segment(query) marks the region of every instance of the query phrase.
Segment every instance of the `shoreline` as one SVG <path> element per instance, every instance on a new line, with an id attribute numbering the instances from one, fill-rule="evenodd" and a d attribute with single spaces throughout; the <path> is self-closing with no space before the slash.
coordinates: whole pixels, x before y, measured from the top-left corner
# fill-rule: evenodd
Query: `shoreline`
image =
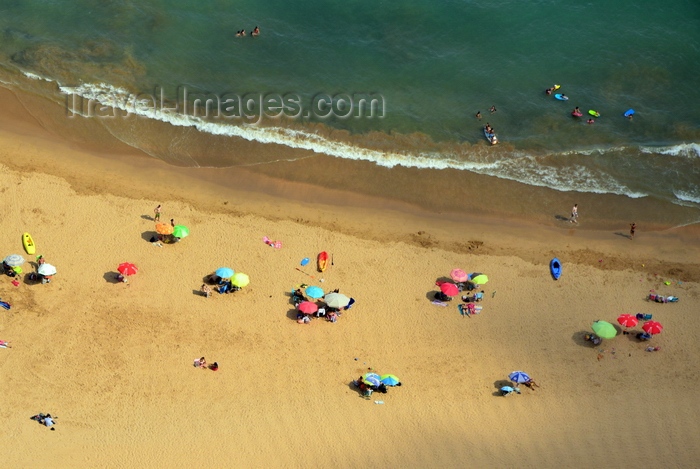
<path id="1" fill-rule="evenodd" d="M 273 221 L 290 220 L 366 239 L 382 241 L 393 240 L 424 247 L 433 247 L 459 253 L 514 255 L 531 262 L 548 263 L 546 252 L 561 259 L 598 267 L 621 270 L 629 268 L 650 273 L 683 270 L 693 282 L 700 280 L 700 267 L 687 259 L 700 259 L 700 225 L 673 228 L 658 226 L 651 232 L 640 228 L 634 241 L 627 240 L 627 230 L 586 229 L 587 222 L 574 226 L 563 220 L 564 214 L 557 215 L 556 224 L 542 218 L 533 220 L 521 215 L 480 210 L 476 207 L 467 213 L 438 210 L 430 212 L 412 203 L 310 184 L 313 177 L 306 176 L 306 181 L 290 181 L 278 177 L 286 171 L 283 162 L 269 171 L 252 172 L 247 168 L 193 168 L 172 166 L 125 145 L 101 153 L 98 147 L 67 142 L 42 128 L 10 91 L 0 88 L 0 95 L 7 104 L 0 116 L 0 137 L 7 150 L 0 154 L 0 163 L 20 172 L 42 172 L 67 180 L 77 193 L 107 193 L 127 197 L 137 181 L 139 198 L 179 201 L 213 213 L 244 215 L 251 214 Z M 326 172 L 335 165 L 346 166 L 348 162 L 314 154 L 315 161 L 327 160 L 318 165 Z M 539 251 L 519 249 L 523 241 L 538 244 Z M 601 196 L 599 204 L 604 205 L 617 196 Z M 357 176 L 372 173 L 370 168 L 357 169 Z M 600 263 L 601 258 L 617 258 L 613 264 Z M 394 172 L 416 172 L 405 168 L 393 168 Z M 372 163 L 353 162 L 354 166 L 366 166 Z M 374 168 L 375 172 L 390 171 L 385 168 Z M 17 137 L 23 146 L 17 146 Z"/>

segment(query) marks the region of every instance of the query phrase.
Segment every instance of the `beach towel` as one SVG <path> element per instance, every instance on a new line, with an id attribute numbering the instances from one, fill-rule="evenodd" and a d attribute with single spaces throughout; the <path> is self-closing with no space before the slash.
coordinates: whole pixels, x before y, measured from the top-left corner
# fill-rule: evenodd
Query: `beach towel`
<path id="1" fill-rule="evenodd" d="M 281 241 L 273 241 L 268 238 L 270 237 L 265 236 L 264 238 L 263 236 L 263 241 L 266 245 L 279 249 L 283 246 L 282 245 Z"/>
<path id="2" fill-rule="evenodd" d="M 444 307 L 448 306 L 448 303 L 439 301 L 437 300 L 435 300 L 431 302 L 433 305 L 443 306 Z"/>
<path id="3" fill-rule="evenodd" d="M 9 303 L 2 301 L 0 301 L 0 306 L 8 310 L 12 307 L 11 306 Z"/>
<path id="4" fill-rule="evenodd" d="M 9 345 L 6 341 L 0 340 L 0 348 L 8 348 L 8 344 Z"/>

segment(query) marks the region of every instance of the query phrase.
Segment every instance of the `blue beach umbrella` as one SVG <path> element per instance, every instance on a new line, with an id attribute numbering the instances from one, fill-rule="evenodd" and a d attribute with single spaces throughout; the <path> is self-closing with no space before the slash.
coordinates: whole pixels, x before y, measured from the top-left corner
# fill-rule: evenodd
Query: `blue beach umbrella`
<path id="1" fill-rule="evenodd" d="M 221 267 L 215 271 L 215 275 L 222 278 L 230 278 L 234 275 L 234 270 L 227 267 Z"/>
<path id="2" fill-rule="evenodd" d="M 515 371 L 510 374 L 509 375 L 509 380 L 513 382 L 521 384 L 530 381 L 530 376 L 526 373 L 522 371 Z"/>
<path id="3" fill-rule="evenodd" d="M 378 375 L 371 373 L 364 376 L 363 375 L 363 380 L 366 384 L 377 387 L 381 385 L 381 382 Z"/>
<path id="4" fill-rule="evenodd" d="M 310 286 L 306 288 L 305 292 L 308 297 L 315 299 L 321 298 L 325 295 L 323 291 L 320 287 L 316 286 Z"/>
<path id="5" fill-rule="evenodd" d="M 398 377 L 394 375 L 382 375 L 381 378 L 381 382 L 386 385 L 389 386 L 395 386 L 400 383 L 400 381 Z"/>

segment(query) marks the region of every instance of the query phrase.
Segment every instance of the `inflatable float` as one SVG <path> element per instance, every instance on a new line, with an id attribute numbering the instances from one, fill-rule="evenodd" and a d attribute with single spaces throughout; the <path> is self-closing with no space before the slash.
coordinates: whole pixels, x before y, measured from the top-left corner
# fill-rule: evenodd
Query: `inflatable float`
<path id="1" fill-rule="evenodd" d="M 552 276 L 554 280 L 558 280 L 560 278 L 562 271 L 562 267 L 560 262 L 558 258 L 553 258 L 550 262 L 550 271 Z"/>
<path id="2" fill-rule="evenodd" d="M 560 100 L 564 101 L 569 99 L 566 95 L 558 93 L 553 96 L 558 100 Z"/>
<path id="3" fill-rule="evenodd" d="M 23 232 L 22 240 L 24 248 L 27 253 L 28 254 L 32 255 L 36 253 L 35 245 L 31 236 L 29 233 L 25 232 L 24 234 Z"/>
<path id="4" fill-rule="evenodd" d="M 600 117 L 600 113 L 594 110 L 589 110 L 588 113 L 589 114 L 594 117 Z"/>
<path id="5" fill-rule="evenodd" d="M 317 268 L 319 272 L 323 272 L 326 270 L 328 263 L 328 253 L 324 251 L 318 254 L 317 263 Z"/>

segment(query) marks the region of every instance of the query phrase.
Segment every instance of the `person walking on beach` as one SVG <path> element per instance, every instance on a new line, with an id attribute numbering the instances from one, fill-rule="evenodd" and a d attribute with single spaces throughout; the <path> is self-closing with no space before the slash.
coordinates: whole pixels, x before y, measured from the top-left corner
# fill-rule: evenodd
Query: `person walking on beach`
<path id="1" fill-rule="evenodd" d="M 161 212 L 161 205 L 159 204 L 154 210 L 154 215 L 155 213 L 154 220 L 156 222 L 158 222 L 160 220 Z"/>
<path id="2" fill-rule="evenodd" d="M 572 207 L 570 222 L 572 223 L 576 223 L 577 225 L 578 211 L 578 204 L 574 204 L 573 209 Z"/>
<path id="3" fill-rule="evenodd" d="M 634 237 L 636 228 L 636 222 L 635 224 L 634 222 L 630 224 L 630 237 L 631 241 Z"/>
<path id="4" fill-rule="evenodd" d="M 173 218 L 172 220 L 171 218 L 170 223 L 172 227 L 175 227 L 175 223 Z"/>

